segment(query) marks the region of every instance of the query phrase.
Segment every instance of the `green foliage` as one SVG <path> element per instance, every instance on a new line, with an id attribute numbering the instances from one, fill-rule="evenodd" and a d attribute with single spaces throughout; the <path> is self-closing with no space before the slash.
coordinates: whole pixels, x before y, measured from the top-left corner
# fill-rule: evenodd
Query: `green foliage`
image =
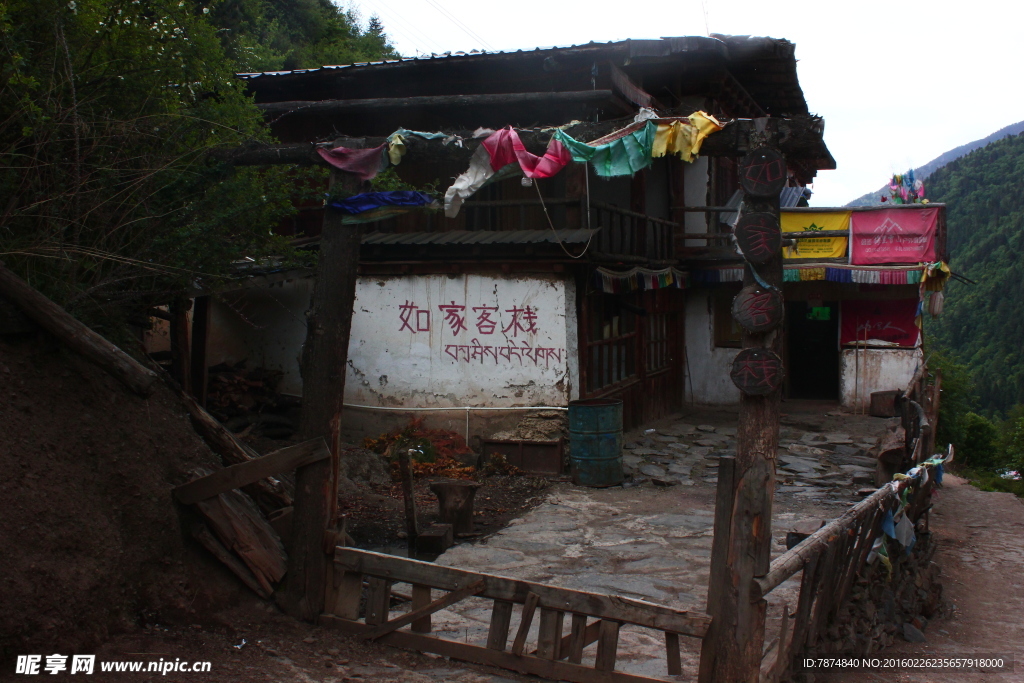
<path id="1" fill-rule="evenodd" d="M 999 440 L 1006 464 L 1011 467 L 1020 471 L 1024 470 L 1024 405 L 1016 406 L 1016 408 L 1008 419 L 1004 421 Z"/>
<path id="2" fill-rule="evenodd" d="M 972 470 L 974 469 L 958 469 L 957 474 L 969 480 L 971 484 L 983 491 L 996 492 L 1008 492 L 1020 497 L 1024 497 L 1024 480 L 1015 480 L 1003 478 L 998 474 L 987 471 Z"/>
<path id="3" fill-rule="evenodd" d="M 370 17 L 366 30 L 361 28 L 359 15 L 353 10 L 343 10 L 329 0 L 212 0 L 209 5 L 211 19 L 221 29 L 219 34 L 226 50 L 243 71 L 262 71 L 285 70 L 360 62 L 400 57 L 389 42 L 377 16 Z"/>
<path id="4" fill-rule="evenodd" d="M 999 434 L 997 427 L 990 419 L 973 412 L 969 412 L 963 416 L 960 424 L 963 436 L 963 440 L 957 449 L 958 458 L 970 466 L 991 470 L 1002 465 L 998 440 Z"/>
<path id="5" fill-rule="evenodd" d="M 926 330 L 932 343 L 953 353 L 967 365 L 976 382 L 981 412 L 992 415 L 1003 413 L 1024 401 L 1024 257 L 1024 194 L 1020 190 L 1024 177 L 1024 134 L 1003 138 L 948 164 L 931 175 L 927 182 L 928 195 L 932 200 L 947 203 L 948 244 L 953 270 L 977 282 L 976 286 L 951 282 L 946 292 L 944 312 L 937 320 L 926 322 Z"/>
<path id="6" fill-rule="evenodd" d="M 233 272 L 236 262 L 271 258 L 286 264 L 301 257 L 271 231 L 292 209 L 306 172 L 283 168 L 233 168 L 217 161 L 213 151 L 255 141 L 271 141 L 261 115 L 234 74 L 243 66 L 280 68 L 285 60 L 343 61 L 350 56 L 370 59 L 393 54 L 377 21 L 364 32 L 353 14 L 340 11 L 327 0 L 244 0 L 206 3 L 182 0 L 0 0 L 0 257 L 35 286 L 91 324 L 115 327 L 135 313 L 185 294 L 200 277 L 208 284 Z M 272 62 L 248 63 L 246 44 L 277 52 Z"/>

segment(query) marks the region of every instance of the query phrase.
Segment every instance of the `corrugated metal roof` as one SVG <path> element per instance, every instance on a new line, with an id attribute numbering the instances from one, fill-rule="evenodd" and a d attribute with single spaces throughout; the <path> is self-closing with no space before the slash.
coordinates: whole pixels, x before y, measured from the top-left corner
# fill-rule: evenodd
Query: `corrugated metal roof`
<path id="1" fill-rule="evenodd" d="M 363 67 L 457 58 L 476 57 L 491 55 L 502 55 L 530 53 L 591 47 L 609 46 L 618 44 L 625 45 L 630 41 L 609 41 L 601 43 L 592 41 L 589 43 L 564 46 L 556 46 L 536 47 L 532 49 L 504 50 L 493 51 L 481 50 L 434 53 L 394 59 L 338 65 L 325 65 L 317 68 L 235 74 L 240 78 L 251 80 L 263 76 L 278 76 L 309 73 L 325 70 L 337 70 L 358 67 Z"/>
<path id="2" fill-rule="evenodd" d="M 682 52 L 690 52 L 712 50 L 726 56 L 728 52 L 725 41 L 719 37 L 695 36 L 681 36 L 652 39 L 634 39 L 555 46 L 546 46 L 527 49 L 487 51 L 481 50 L 434 53 L 394 59 L 338 65 L 325 65 L 317 68 L 248 73 L 238 73 L 238 77 L 249 80 L 265 76 L 277 76 L 310 73 L 323 70 L 332 70 L 447 59 L 533 53 L 552 51 L 615 46 L 619 46 L 628 49 L 630 57 L 665 56 Z"/>
<path id="3" fill-rule="evenodd" d="M 597 231 L 585 229 L 565 230 L 547 230 L 491 231 L 459 231 L 386 233 L 377 232 L 366 234 L 361 242 L 365 245 L 465 245 L 563 243 L 587 243 Z"/>

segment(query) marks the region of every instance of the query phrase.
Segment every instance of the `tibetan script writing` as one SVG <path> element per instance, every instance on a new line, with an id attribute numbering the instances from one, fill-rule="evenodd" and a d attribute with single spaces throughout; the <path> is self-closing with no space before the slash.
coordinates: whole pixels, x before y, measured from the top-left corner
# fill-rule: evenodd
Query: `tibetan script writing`
<path id="1" fill-rule="evenodd" d="M 501 346 L 482 345 L 478 339 L 474 338 L 470 344 L 449 344 L 445 346 L 444 352 L 456 362 L 474 363 L 478 361 L 482 364 L 489 360 L 496 364 L 500 362 L 512 363 L 513 359 L 524 365 L 531 361 L 536 367 L 542 364 L 549 368 L 551 361 L 561 364 L 565 349 L 546 347 L 534 347 L 521 340 L 519 345 L 510 344 Z"/>

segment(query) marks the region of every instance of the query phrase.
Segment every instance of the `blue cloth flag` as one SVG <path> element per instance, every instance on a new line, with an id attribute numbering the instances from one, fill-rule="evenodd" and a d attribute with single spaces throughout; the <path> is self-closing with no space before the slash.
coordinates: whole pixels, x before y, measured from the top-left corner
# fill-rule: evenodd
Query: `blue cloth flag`
<path id="1" fill-rule="evenodd" d="M 374 192 L 355 195 L 342 200 L 329 202 L 328 206 L 351 215 L 359 214 L 386 206 L 412 207 L 429 205 L 434 201 L 432 197 L 424 192 L 410 191 L 390 191 L 388 192 Z"/>

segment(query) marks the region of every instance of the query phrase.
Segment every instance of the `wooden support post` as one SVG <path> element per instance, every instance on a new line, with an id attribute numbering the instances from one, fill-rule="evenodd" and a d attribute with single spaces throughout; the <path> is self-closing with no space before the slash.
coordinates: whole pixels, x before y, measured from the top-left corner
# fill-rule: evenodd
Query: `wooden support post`
<path id="1" fill-rule="evenodd" d="M 744 194 L 744 215 L 733 232 L 746 260 L 743 292 L 733 305 L 733 315 L 743 328 L 742 348 L 732 368 L 732 379 L 741 390 L 736 459 L 728 514 L 716 505 L 715 543 L 728 549 L 717 558 L 725 558 L 724 567 L 711 570 L 708 609 L 712 619 L 711 636 L 702 644 L 701 682 L 752 683 L 758 680 L 763 647 L 767 601 L 750 597 L 753 578 L 766 575 L 770 566 L 772 505 L 775 486 L 775 461 L 778 449 L 780 392 L 783 376 L 781 365 L 782 338 L 782 258 L 779 225 L 779 193 L 786 181 L 786 161 L 775 148 L 776 122 L 770 118 L 755 119 L 747 132 L 749 153 L 740 164 L 740 179 Z"/>
<path id="2" fill-rule="evenodd" d="M 324 215 L 315 286 L 310 309 L 307 314 L 307 335 L 302 357 L 303 401 L 299 433 L 305 438 L 325 437 L 332 454 L 330 459 L 303 466 L 296 471 L 293 535 L 289 556 L 287 586 L 280 600 L 282 608 L 293 617 L 314 622 L 322 611 L 330 558 L 324 551 L 324 537 L 336 515 L 340 460 L 339 431 L 344 394 L 347 357 L 356 284 L 362 231 L 359 225 L 343 226 L 341 213 L 327 208 Z M 333 190 L 351 194 L 359 193 L 362 184 L 354 175 L 331 170 L 331 185 Z"/>
<path id="3" fill-rule="evenodd" d="M 620 624 L 618 621 L 610 620 L 601 620 L 600 633 L 598 641 L 598 648 L 595 663 L 595 669 L 599 671 L 613 671 L 615 667 L 617 656 L 618 639 Z"/>
<path id="4" fill-rule="evenodd" d="M 377 577 L 369 577 L 368 584 L 365 617 L 366 624 L 379 625 L 385 623 L 388 618 L 390 610 L 391 582 L 386 579 Z"/>
<path id="5" fill-rule="evenodd" d="M 538 656 L 545 659 L 557 660 L 561 659 L 560 654 L 564 617 L 564 611 L 541 608 L 538 639 Z"/>
<path id="6" fill-rule="evenodd" d="M 208 381 L 207 352 L 210 321 L 210 296 L 199 296 L 194 299 L 191 336 L 191 392 L 198 404 L 205 408 L 207 399 Z"/>
<path id="7" fill-rule="evenodd" d="M 672 632 L 665 632 L 667 669 L 669 675 L 677 676 L 682 675 L 682 670 L 679 635 Z"/>
<path id="8" fill-rule="evenodd" d="M 412 595 L 412 610 L 418 610 L 425 607 L 431 603 L 431 587 L 414 583 Z M 419 633 L 430 633 L 432 629 L 431 615 L 427 614 L 411 622 L 411 631 Z"/>
<path id="9" fill-rule="evenodd" d="M 495 600 L 493 604 L 490 626 L 488 634 L 487 648 L 498 651 L 505 651 L 507 644 L 511 618 L 514 606 L 513 602 L 501 600 Z"/>
<path id="10" fill-rule="evenodd" d="M 512 653 L 517 656 L 521 656 L 525 648 L 526 642 L 536 609 L 539 603 L 539 595 L 530 591 L 528 594 L 523 607 L 519 628 L 515 637 L 512 649 Z"/>
<path id="11" fill-rule="evenodd" d="M 398 459 L 404 502 L 409 557 L 415 557 L 417 540 L 419 534 L 413 474 L 410 462 L 410 449 L 400 449 L 397 455 Z"/>
<path id="12" fill-rule="evenodd" d="M 191 301 L 186 299 L 176 301 L 170 305 L 171 317 L 170 321 L 171 375 L 185 393 L 192 394 L 189 310 L 191 310 Z"/>

